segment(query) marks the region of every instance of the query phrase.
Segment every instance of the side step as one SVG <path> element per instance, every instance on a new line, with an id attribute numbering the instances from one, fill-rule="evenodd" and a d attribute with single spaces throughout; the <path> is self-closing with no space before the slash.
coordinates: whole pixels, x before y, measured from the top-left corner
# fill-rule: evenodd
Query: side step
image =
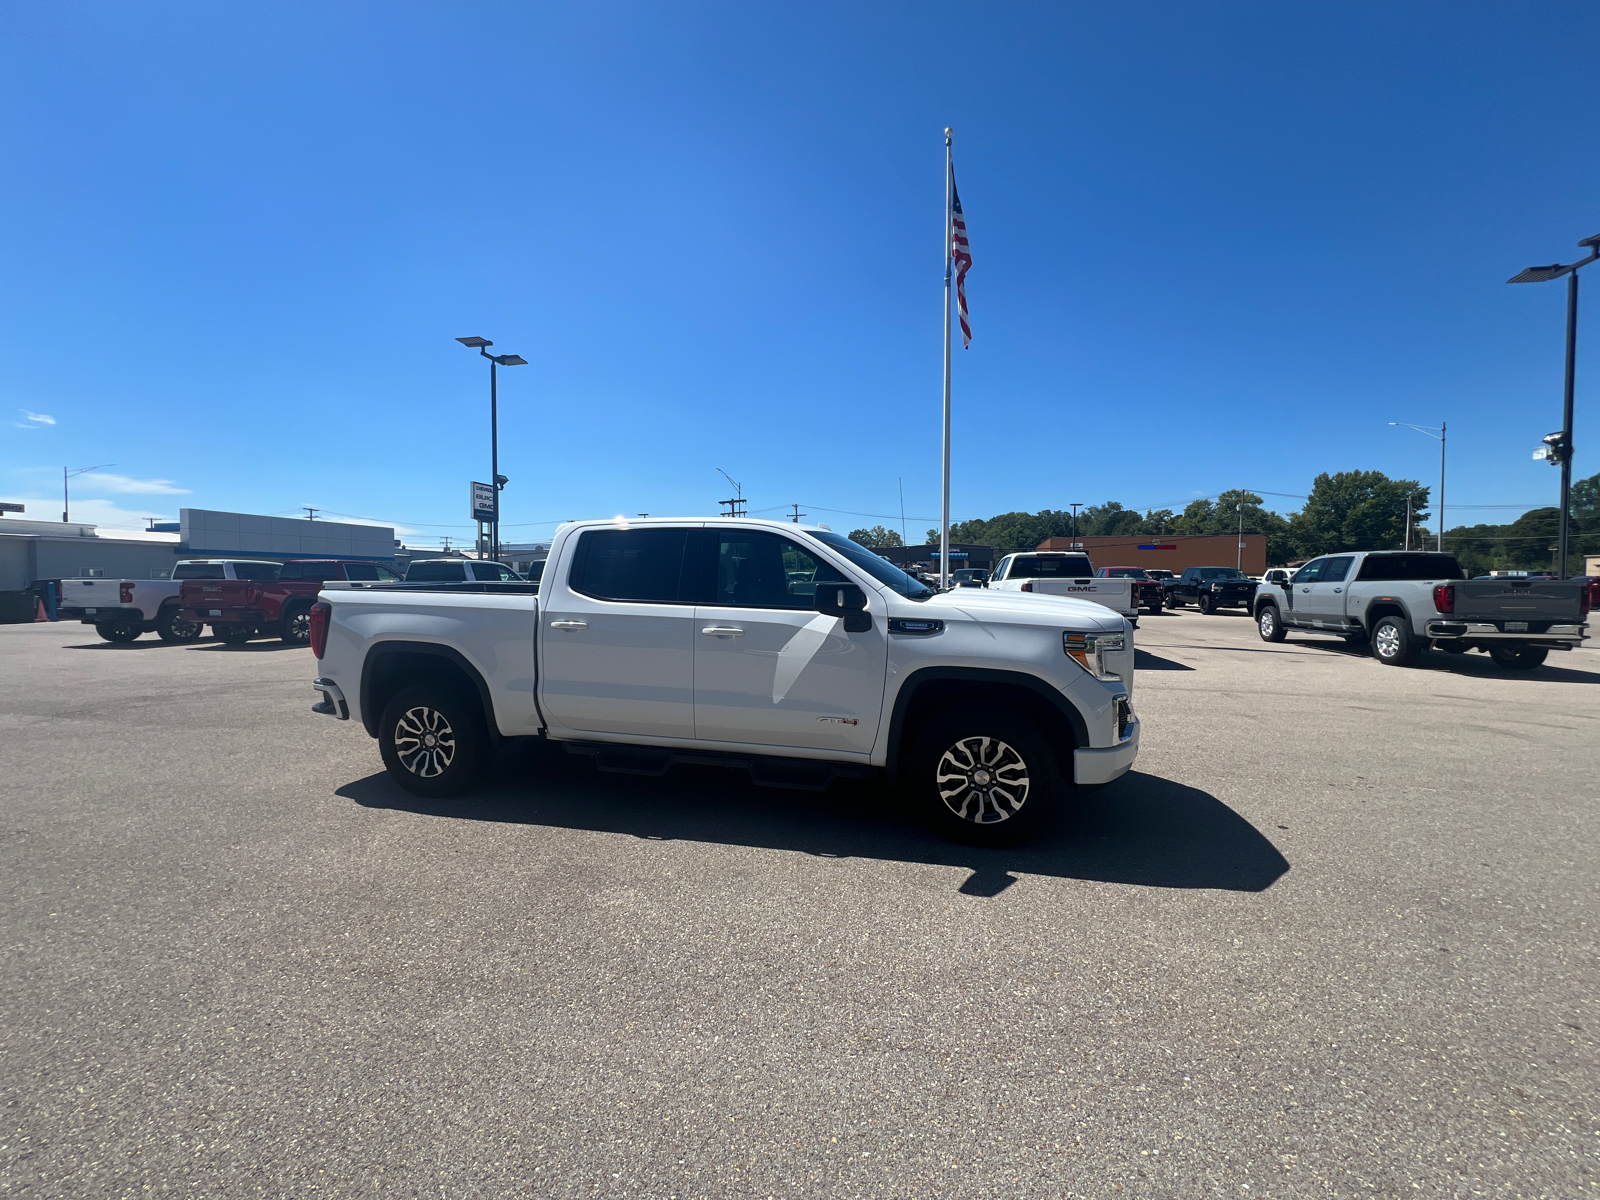
<path id="1" fill-rule="evenodd" d="M 662 776 L 676 763 L 748 770 L 753 785 L 757 786 L 821 792 L 828 789 L 837 777 L 870 777 L 882 774 L 879 769 L 855 764 L 768 756 L 750 756 L 703 751 L 684 751 L 664 748 L 564 741 L 565 752 L 592 757 L 600 771 L 649 776 Z"/>

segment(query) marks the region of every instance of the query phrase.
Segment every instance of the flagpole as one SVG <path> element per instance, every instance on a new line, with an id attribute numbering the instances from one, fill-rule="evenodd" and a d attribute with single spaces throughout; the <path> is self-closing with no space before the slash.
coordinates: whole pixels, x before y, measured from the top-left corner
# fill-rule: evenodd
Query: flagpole
<path id="1" fill-rule="evenodd" d="M 940 589 L 947 589 L 949 585 L 950 467 L 951 461 L 951 275 L 952 260 L 951 193 L 953 177 L 952 146 L 952 128 L 944 129 L 946 152 L 946 186 L 944 236 L 944 316 L 942 486 L 940 539 Z"/>

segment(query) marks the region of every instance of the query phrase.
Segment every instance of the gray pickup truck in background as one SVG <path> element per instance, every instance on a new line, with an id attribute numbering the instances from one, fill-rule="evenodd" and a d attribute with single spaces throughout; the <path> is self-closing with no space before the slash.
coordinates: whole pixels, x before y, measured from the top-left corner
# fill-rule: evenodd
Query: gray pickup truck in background
<path id="1" fill-rule="evenodd" d="M 1481 649 L 1507 670 L 1532 670 L 1544 662 L 1550 650 L 1572 650 L 1585 641 L 1590 598 L 1584 582 L 1510 577 L 1469 580 L 1453 555 L 1414 551 L 1382 551 L 1328 555 L 1310 561 L 1283 583 L 1263 583 L 1256 592 L 1253 611 L 1262 640 L 1281 643 L 1288 632 L 1338 635 L 1355 644 L 1370 643 L 1374 657 L 1386 665 L 1410 666 L 1429 647 L 1456 654 Z"/>

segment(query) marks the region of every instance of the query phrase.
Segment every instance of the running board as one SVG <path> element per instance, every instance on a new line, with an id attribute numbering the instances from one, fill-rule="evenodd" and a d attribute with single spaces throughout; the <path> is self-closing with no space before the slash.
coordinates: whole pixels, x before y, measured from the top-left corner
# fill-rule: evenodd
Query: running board
<path id="1" fill-rule="evenodd" d="M 747 770 L 754 786 L 825 792 L 836 778 L 860 778 L 881 775 L 880 769 L 849 763 L 767 756 L 749 756 L 706 751 L 688 751 L 654 747 L 578 742 L 563 742 L 566 753 L 593 757 L 600 771 L 659 777 L 676 764 L 695 765 Z"/>

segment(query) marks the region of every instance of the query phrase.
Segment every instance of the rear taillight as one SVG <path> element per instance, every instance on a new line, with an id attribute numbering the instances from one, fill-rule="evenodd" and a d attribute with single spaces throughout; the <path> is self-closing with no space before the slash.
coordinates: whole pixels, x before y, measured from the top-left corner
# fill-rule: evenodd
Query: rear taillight
<path id="1" fill-rule="evenodd" d="M 1032 581 L 1026 581 L 1021 584 L 1020 591 L 1025 592 L 1030 592 L 1034 591 Z"/>
<path id="2" fill-rule="evenodd" d="M 133 603 L 133 584 L 128 582 L 124 582 L 120 584 L 120 603 L 127 605 Z"/>
<path id="3" fill-rule="evenodd" d="M 1436 585 L 1433 591 L 1433 597 L 1436 610 L 1440 613 L 1453 613 L 1455 597 L 1453 585 L 1447 584 Z"/>
<path id="4" fill-rule="evenodd" d="M 312 605 L 309 616 L 309 641 L 315 657 L 319 659 L 324 656 L 331 607 L 328 603 L 319 601 Z"/>
<path id="5" fill-rule="evenodd" d="M 1592 610 L 1596 591 L 1600 589 L 1600 581 L 1591 581 L 1586 583 L 1582 590 L 1580 602 L 1580 617 L 1587 616 Z"/>

